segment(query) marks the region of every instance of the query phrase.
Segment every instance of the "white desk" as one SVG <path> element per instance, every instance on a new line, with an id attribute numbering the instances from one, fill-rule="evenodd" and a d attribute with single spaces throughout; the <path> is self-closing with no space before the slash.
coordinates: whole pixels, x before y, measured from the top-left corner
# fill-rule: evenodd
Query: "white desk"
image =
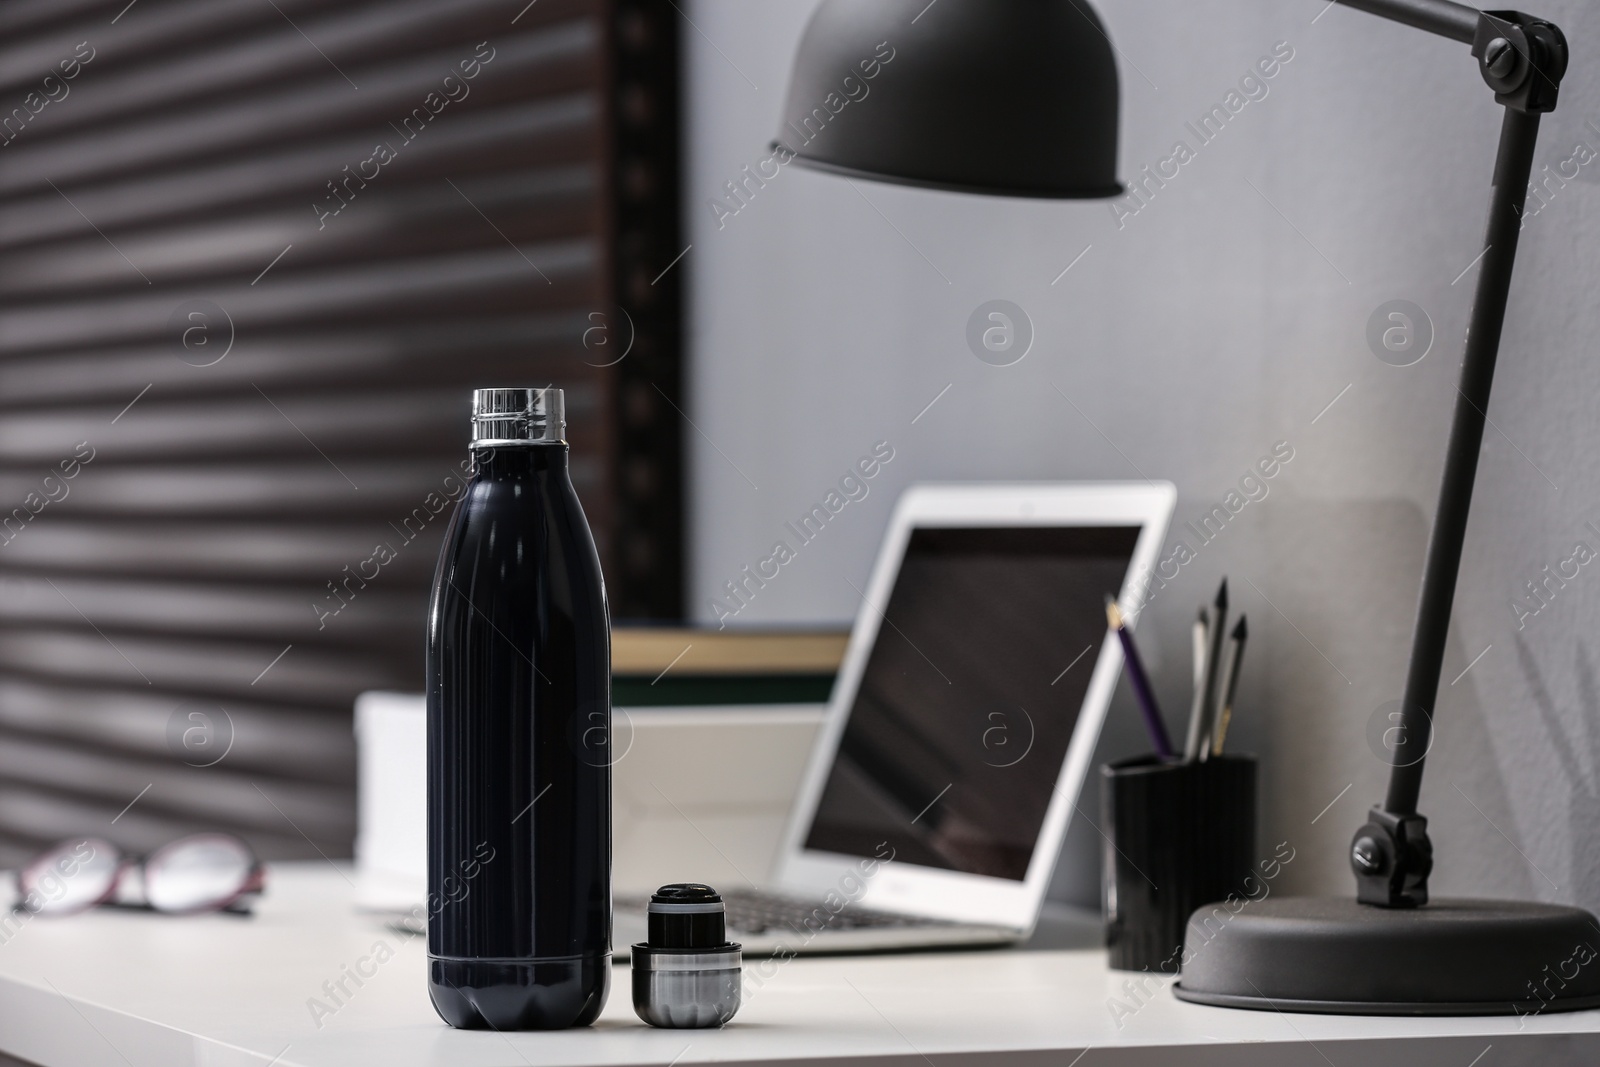
<path id="1" fill-rule="evenodd" d="M 278 865 L 256 917 L 166 918 L 146 913 L 106 910 L 63 920 L 31 919 L 0 946 L 0 1052 L 49 1067 L 447 1067 L 499 1067 L 691 1063 L 774 1064 L 817 1058 L 838 1066 L 870 1063 L 975 1067 L 995 1063 L 1087 1067 L 1181 1064 L 1233 1067 L 1290 1064 L 1318 1067 L 1488 1067 L 1600 1065 L 1600 1012 L 1532 1018 L 1520 1032 L 1515 1019 L 1359 1019 L 1235 1011 L 1182 1004 L 1159 990 L 1118 1027 L 1108 1006 L 1129 976 L 1107 970 L 1102 951 L 999 951 L 790 961 L 758 990 L 747 972 L 746 1004 L 733 1023 L 722 1031 L 660 1031 L 647 1028 L 632 1015 L 627 970 L 618 966 L 606 1012 L 594 1028 L 554 1033 L 455 1032 L 440 1023 L 425 996 L 423 939 L 409 941 L 351 911 L 349 883 L 328 865 Z M 318 1027 L 307 1002 L 383 941 L 395 951 L 345 1003 Z"/>

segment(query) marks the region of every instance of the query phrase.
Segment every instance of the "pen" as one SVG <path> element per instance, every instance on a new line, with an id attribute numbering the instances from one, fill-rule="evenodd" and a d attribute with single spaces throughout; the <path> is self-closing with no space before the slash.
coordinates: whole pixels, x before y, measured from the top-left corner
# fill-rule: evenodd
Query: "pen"
<path id="1" fill-rule="evenodd" d="M 1122 646 L 1129 679 L 1144 719 L 1154 749 L 1159 758 L 1165 761 L 1173 758 L 1174 754 L 1157 702 L 1130 632 L 1125 626 L 1123 617 L 1113 597 L 1106 596 L 1106 613 L 1109 625 L 1116 633 Z"/>
<path id="2" fill-rule="evenodd" d="M 1222 690 L 1223 696 L 1220 713 L 1215 727 L 1211 754 L 1219 757 L 1222 753 L 1227 732 L 1231 722 L 1232 712 L 1245 646 L 1248 636 L 1247 617 L 1242 616 L 1230 636 L 1226 671 Z"/>
<path id="3" fill-rule="evenodd" d="M 1193 685 L 1196 690 L 1202 683 L 1207 644 L 1206 612 L 1202 606 L 1192 629 L 1192 645 Z"/>
<path id="4" fill-rule="evenodd" d="M 1194 685 L 1184 755 L 1185 761 L 1193 761 L 1197 756 L 1201 741 L 1200 731 L 1204 712 L 1206 658 L 1208 643 L 1209 623 L 1206 609 L 1202 606 L 1192 632 L 1194 648 Z"/>

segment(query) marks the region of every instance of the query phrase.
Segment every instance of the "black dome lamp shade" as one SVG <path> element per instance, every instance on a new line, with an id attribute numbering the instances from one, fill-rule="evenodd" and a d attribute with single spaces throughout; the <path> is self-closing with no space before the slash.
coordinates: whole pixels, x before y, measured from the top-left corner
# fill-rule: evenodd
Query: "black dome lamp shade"
<path id="1" fill-rule="evenodd" d="M 1237 910 L 1214 940 L 1205 929 L 1215 908 L 1201 907 L 1190 919 L 1188 941 L 1206 946 L 1185 963 L 1174 993 L 1187 1001 L 1230 1007 L 1333 1013 L 1409 1015 L 1526 1014 L 1600 1007 L 1600 965 L 1593 945 L 1600 921 L 1581 908 L 1542 903 L 1429 899 L 1433 851 L 1418 803 L 1477 466 L 1541 116 L 1554 109 L 1569 59 L 1565 37 L 1553 23 L 1515 11 L 1481 12 L 1451 0 L 1335 0 L 1354 8 L 1468 45 L 1504 114 L 1489 217 L 1439 498 L 1427 554 L 1388 793 L 1356 832 L 1347 855 L 1358 887 L 1354 898 L 1274 898 Z M 801 42 L 777 145 L 808 166 L 876 180 L 996 195 L 1054 198 L 1115 197 L 1118 91 L 1111 40 L 1086 0 L 823 0 Z"/>
<path id="2" fill-rule="evenodd" d="M 1123 191 L 1116 177 L 1119 98 L 1118 75 L 1110 41 L 1095 12 L 1082 0 L 911 0 L 824 0 L 813 16 L 799 47 L 776 145 L 791 150 L 804 165 L 875 180 L 992 195 L 1070 199 L 1114 197 Z"/>

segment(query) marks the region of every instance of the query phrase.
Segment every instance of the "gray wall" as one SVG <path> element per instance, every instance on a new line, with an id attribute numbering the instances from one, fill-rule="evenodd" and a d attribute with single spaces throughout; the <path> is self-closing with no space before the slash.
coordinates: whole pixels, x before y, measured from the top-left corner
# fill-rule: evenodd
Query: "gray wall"
<path id="1" fill-rule="evenodd" d="M 1366 806 L 1380 799 L 1385 770 L 1364 740 L 1370 716 L 1398 694 L 1475 271 L 1452 283 L 1478 254 L 1499 116 L 1465 48 L 1315 0 L 1098 0 L 1123 61 L 1123 176 L 1159 160 L 1280 41 L 1295 57 L 1131 219 L 1104 203 L 1047 203 L 966 197 L 863 183 L 787 168 L 735 216 L 720 219 L 707 202 L 745 165 L 765 158 L 809 0 L 695 0 L 685 6 L 688 53 L 691 328 L 691 612 L 710 623 L 717 592 L 880 439 L 897 455 L 871 487 L 737 616 L 737 623 L 838 623 L 851 617 L 895 493 L 913 480 L 1166 478 L 1180 486 L 1179 523 L 1204 513 L 1280 440 L 1296 453 L 1262 500 L 1248 505 L 1152 602 L 1142 627 L 1167 708 L 1185 706 L 1188 623 L 1224 573 L 1253 627 L 1235 744 L 1264 756 L 1264 852 L 1283 839 L 1298 849 L 1280 884 L 1298 891 L 1347 891 L 1344 847 Z M 1465 559 L 1424 802 L 1439 853 L 1435 892 L 1519 895 L 1600 906 L 1600 727 L 1594 723 L 1600 684 L 1600 566 L 1588 566 L 1520 629 L 1513 601 L 1542 567 L 1569 558 L 1580 539 L 1600 550 L 1600 428 L 1595 419 L 1600 160 L 1593 161 L 1528 220 Z M 1579 142 L 1600 151 L 1600 6 L 1583 0 L 1541 0 L 1539 10 L 1566 28 L 1576 60 L 1558 113 L 1546 120 L 1539 164 L 1560 165 Z M 965 344 L 968 315 L 995 297 L 1020 304 L 1037 329 L 1031 354 L 1009 368 L 980 363 Z M 1403 369 L 1379 361 L 1365 339 L 1370 316 L 1395 298 L 1426 308 L 1437 337 L 1426 359 Z M 1141 744 L 1123 695 L 1101 756 L 1128 754 Z M 1057 895 L 1092 895 L 1092 864 L 1064 873 Z M 1096 847 L 1092 829 L 1071 833 L 1078 854 Z"/>

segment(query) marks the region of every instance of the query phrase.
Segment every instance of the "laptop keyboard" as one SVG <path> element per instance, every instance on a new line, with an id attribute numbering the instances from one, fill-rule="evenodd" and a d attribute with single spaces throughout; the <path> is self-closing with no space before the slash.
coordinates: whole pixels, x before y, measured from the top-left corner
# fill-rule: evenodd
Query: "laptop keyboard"
<path id="1" fill-rule="evenodd" d="M 723 892 L 729 930 L 749 934 L 760 934 L 775 930 L 800 932 L 821 928 L 839 930 L 913 928 L 952 925 L 944 921 L 880 911 L 849 905 L 832 914 L 823 903 L 756 891 Z M 648 898 L 618 902 L 643 912 L 648 904 Z"/>
<path id="2" fill-rule="evenodd" d="M 729 928 L 760 934 L 773 929 L 791 929 L 799 931 L 822 924 L 825 928 L 834 930 L 904 928 L 944 925 L 937 920 L 869 909 L 850 904 L 832 914 L 824 904 L 755 891 L 741 891 L 724 894 Z"/>

